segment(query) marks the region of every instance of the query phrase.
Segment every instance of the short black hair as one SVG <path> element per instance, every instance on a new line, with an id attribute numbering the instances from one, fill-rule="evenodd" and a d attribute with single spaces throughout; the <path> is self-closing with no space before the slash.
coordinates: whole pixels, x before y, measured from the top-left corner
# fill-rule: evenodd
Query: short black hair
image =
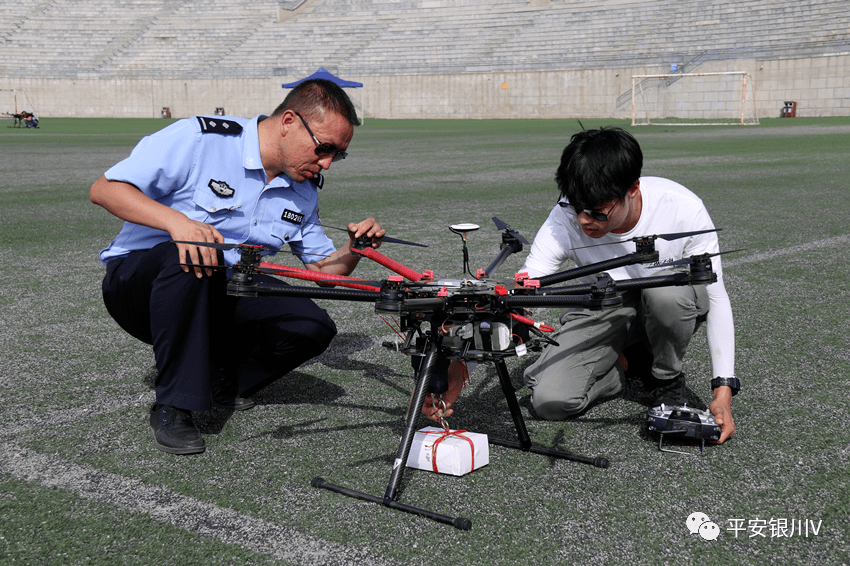
<path id="1" fill-rule="evenodd" d="M 294 87 L 272 114 L 273 116 L 281 114 L 287 110 L 293 110 L 306 119 L 311 118 L 323 122 L 326 114 L 330 112 L 334 112 L 346 118 L 352 126 L 358 126 L 360 122 L 357 116 L 355 106 L 342 87 L 331 81 L 324 79 L 311 79 L 302 82 Z"/>
<path id="2" fill-rule="evenodd" d="M 643 157 L 639 144 L 631 134 L 617 127 L 604 127 L 596 130 L 584 130 L 573 135 L 569 144 L 562 153 L 561 162 L 557 170 L 555 178 L 562 197 L 572 204 L 582 208 L 597 208 L 613 200 L 620 200 L 640 177 Z"/>

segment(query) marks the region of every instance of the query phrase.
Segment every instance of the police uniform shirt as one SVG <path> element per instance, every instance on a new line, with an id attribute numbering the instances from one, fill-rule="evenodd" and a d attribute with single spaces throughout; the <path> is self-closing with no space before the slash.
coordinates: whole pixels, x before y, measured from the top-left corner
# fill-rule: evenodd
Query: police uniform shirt
<path id="1" fill-rule="evenodd" d="M 297 184 L 283 173 L 267 183 L 260 156 L 257 124 L 264 116 L 247 119 L 215 116 L 181 120 L 141 140 L 129 157 L 109 169 L 104 175 L 109 180 L 130 183 L 154 200 L 183 213 L 191 219 L 212 225 L 223 235 L 227 243 L 245 243 L 279 249 L 289 244 L 293 252 L 305 263 L 314 263 L 335 252 L 335 246 L 322 230 L 318 218 L 318 189 L 308 180 Z M 149 249 L 171 238 L 167 232 L 125 221 L 117 238 L 99 254 L 103 263 L 136 250 Z M 226 265 L 232 265 L 239 260 L 239 249 L 224 251 Z"/>

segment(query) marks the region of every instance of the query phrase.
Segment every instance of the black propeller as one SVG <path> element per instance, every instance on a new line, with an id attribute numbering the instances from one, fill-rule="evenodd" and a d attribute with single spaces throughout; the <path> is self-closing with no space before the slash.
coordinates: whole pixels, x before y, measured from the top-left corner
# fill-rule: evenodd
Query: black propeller
<path id="1" fill-rule="evenodd" d="M 378 241 L 388 243 L 395 243 L 413 246 L 422 247 L 428 247 L 427 245 L 421 244 L 387 236 L 386 235 L 379 238 L 376 238 Z M 346 232 L 350 232 L 346 229 L 327 225 L 326 224 L 316 223 L 318 225 L 324 228 L 337 230 Z"/>
<path id="2" fill-rule="evenodd" d="M 701 254 L 684 258 L 668 263 L 650 266 L 650 268 L 665 268 L 684 265 L 691 265 L 698 259 L 704 259 L 726 254 L 744 251 L 746 249 L 737 249 L 733 250 L 730 250 L 708 254 Z"/>
<path id="3" fill-rule="evenodd" d="M 171 240 L 171 242 L 198 246 L 203 247 L 208 247 L 225 251 L 238 248 L 242 250 L 267 251 L 274 253 L 282 253 L 296 255 L 296 253 L 290 250 L 283 249 L 279 249 L 258 245 L 231 243 L 206 242 L 184 241 L 179 241 Z M 329 257 L 325 255 L 304 252 L 300 255 L 322 258 Z"/>
<path id="4" fill-rule="evenodd" d="M 723 228 L 716 228 L 697 231 L 683 232 L 634 237 L 620 242 L 609 242 L 579 247 L 572 249 L 583 249 L 591 247 L 595 247 L 622 243 L 626 241 L 652 240 L 659 239 L 670 241 L 695 235 L 719 231 Z"/>
<path id="5" fill-rule="evenodd" d="M 528 241 L 518 232 L 515 230 L 508 224 L 498 218 L 494 216 L 492 219 L 496 226 L 498 231 L 506 231 L 510 235 L 518 240 L 525 245 L 530 245 Z"/>
<path id="6" fill-rule="evenodd" d="M 286 250 L 271 248 L 258 245 L 231 243 L 205 242 L 185 241 L 180 241 L 170 240 L 174 243 L 193 245 L 204 247 L 208 247 L 220 250 L 225 251 L 237 248 L 244 248 L 255 249 L 260 251 L 267 250 L 275 253 L 286 252 Z"/>

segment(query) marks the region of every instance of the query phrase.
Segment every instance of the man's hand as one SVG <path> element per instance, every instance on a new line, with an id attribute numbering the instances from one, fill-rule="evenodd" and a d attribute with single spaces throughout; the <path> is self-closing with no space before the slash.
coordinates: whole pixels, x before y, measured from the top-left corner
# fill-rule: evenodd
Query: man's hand
<path id="1" fill-rule="evenodd" d="M 180 264 L 191 264 L 196 266 L 183 265 L 182 269 L 188 274 L 193 268 L 197 278 L 202 278 L 205 272 L 207 276 L 213 275 L 213 269 L 209 268 L 205 269 L 197 266 L 218 266 L 217 249 L 210 247 L 176 243 L 178 250 Z M 211 243 L 224 243 L 224 238 L 213 226 L 184 217 L 184 220 L 168 231 L 174 241 L 204 242 Z"/>
<path id="2" fill-rule="evenodd" d="M 351 251 L 356 239 L 361 236 L 373 238 L 380 238 L 386 233 L 373 217 L 357 223 L 349 223 L 347 226 L 349 241 L 329 256 L 319 261 L 304 265 L 309 269 L 326 273 L 340 275 L 350 275 L 357 265 L 361 257 Z M 380 246 L 380 242 L 373 239 L 371 247 L 376 248 Z"/>
<path id="3" fill-rule="evenodd" d="M 381 242 L 374 239 L 384 236 L 386 232 L 374 218 L 369 218 L 358 223 L 349 223 L 347 227 L 352 242 L 357 238 L 361 236 L 365 236 L 373 239 L 372 246 L 374 248 L 380 247 Z"/>
<path id="4" fill-rule="evenodd" d="M 451 407 L 460 395 L 468 376 L 467 369 L 464 363 L 454 360 L 450 362 L 448 370 L 448 389 L 441 397 L 443 403 L 433 403 L 430 395 L 426 397 L 421 413 L 431 420 L 440 423 L 440 418 L 447 418 L 453 414 Z M 443 414 L 438 416 L 438 412 L 444 410 Z"/>
<path id="5" fill-rule="evenodd" d="M 721 426 L 721 435 L 717 443 L 721 444 L 737 432 L 732 415 L 731 408 L 732 391 L 730 387 L 726 386 L 719 386 L 714 391 L 714 399 L 709 405 L 709 410 L 714 416 L 717 424 Z"/>
<path id="6" fill-rule="evenodd" d="M 90 197 L 92 202 L 101 206 L 122 220 L 168 232 L 173 240 L 211 243 L 215 242 L 224 243 L 224 238 L 214 227 L 191 219 L 181 212 L 160 203 L 145 195 L 134 185 L 119 181 L 112 181 L 103 176 L 91 186 Z M 177 244 L 180 263 L 190 263 L 194 265 L 217 266 L 217 254 L 215 248 Z M 205 272 L 210 277 L 214 270 L 194 267 L 197 278 L 202 278 Z M 183 265 L 183 270 L 188 273 L 191 267 Z"/>

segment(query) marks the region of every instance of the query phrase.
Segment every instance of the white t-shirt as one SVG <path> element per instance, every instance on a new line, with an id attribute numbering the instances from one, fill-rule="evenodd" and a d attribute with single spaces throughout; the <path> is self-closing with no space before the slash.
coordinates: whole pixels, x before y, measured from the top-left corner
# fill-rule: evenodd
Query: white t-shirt
<path id="1" fill-rule="evenodd" d="M 556 273 L 571 268 L 563 265 L 568 262 L 584 266 L 635 252 L 635 243 L 630 240 L 635 237 L 704 230 L 715 228 L 701 200 L 684 186 L 667 179 L 656 177 L 640 177 L 640 188 L 642 203 L 641 216 L 633 229 L 623 234 L 610 233 L 600 238 L 591 238 L 580 229 L 573 207 L 555 206 L 535 237 L 530 253 L 520 271 L 525 272 L 533 279 Z M 710 302 L 710 310 L 706 322 L 707 334 L 714 376 L 734 377 L 734 327 L 731 306 L 724 284 L 720 257 L 715 255 L 712 259 L 712 267 L 718 278 L 717 282 L 707 286 Z M 655 240 L 655 247 L 659 254 L 659 265 L 694 255 L 719 252 L 719 246 L 716 231 L 670 241 L 659 238 Z M 659 276 L 659 269 L 651 267 L 656 264 L 636 264 L 607 270 L 608 274 L 615 280 Z M 575 284 L 567 281 L 564 285 Z"/>

